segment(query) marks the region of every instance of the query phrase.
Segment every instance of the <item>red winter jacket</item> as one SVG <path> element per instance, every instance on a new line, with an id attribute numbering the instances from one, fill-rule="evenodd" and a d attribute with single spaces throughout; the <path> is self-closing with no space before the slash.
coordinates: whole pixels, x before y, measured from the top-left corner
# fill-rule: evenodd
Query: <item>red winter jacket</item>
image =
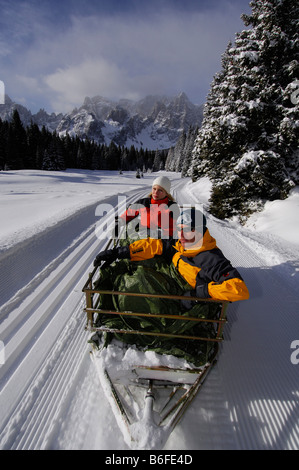
<path id="1" fill-rule="evenodd" d="M 163 236 L 167 238 L 173 236 L 174 219 L 173 216 L 176 218 L 180 213 L 176 214 L 175 209 L 179 210 L 179 207 L 167 197 L 157 201 L 150 197 L 147 197 L 139 200 L 128 208 L 125 213 L 119 217 L 127 223 L 139 215 L 141 228 L 147 228 L 153 230 L 161 229 Z M 171 209 L 172 204 L 173 208 Z M 174 214 L 171 212 L 174 211 Z"/>

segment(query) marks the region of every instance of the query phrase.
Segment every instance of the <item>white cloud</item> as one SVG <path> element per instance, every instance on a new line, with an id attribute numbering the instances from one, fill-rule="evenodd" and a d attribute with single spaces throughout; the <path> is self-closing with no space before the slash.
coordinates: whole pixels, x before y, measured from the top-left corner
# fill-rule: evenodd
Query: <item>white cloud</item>
<path id="1" fill-rule="evenodd" d="M 220 57 L 226 46 L 227 27 L 222 15 L 216 15 L 213 19 L 198 13 L 191 15 L 181 15 L 179 18 L 173 14 L 153 19 L 132 19 L 125 22 L 120 18 L 95 18 L 73 19 L 73 26 L 64 36 L 63 41 L 51 43 L 53 50 L 58 51 L 55 55 L 73 63 L 52 72 L 45 77 L 45 83 L 60 95 L 59 102 L 71 105 L 80 104 L 85 96 L 92 96 L 99 94 L 108 98 L 116 98 L 132 96 L 140 97 L 150 93 L 166 93 L 170 94 L 185 91 L 188 95 L 188 90 L 197 86 L 200 94 L 201 86 L 207 87 L 220 63 Z M 199 96 L 197 101 L 203 100 L 203 96 Z"/>
<path id="2" fill-rule="evenodd" d="M 100 93 L 107 98 L 113 98 L 120 95 L 125 98 L 129 98 L 133 99 L 138 98 L 137 94 L 133 92 L 132 81 L 128 76 L 127 71 L 119 68 L 116 64 L 101 58 L 91 59 L 89 58 L 78 64 L 61 69 L 59 69 L 55 72 L 44 77 L 44 81 L 51 90 L 51 94 L 55 96 L 53 104 L 56 110 L 66 109 L 68 107 L 74 107 L 82 103 L 84 96 L 94 96 Z"/>

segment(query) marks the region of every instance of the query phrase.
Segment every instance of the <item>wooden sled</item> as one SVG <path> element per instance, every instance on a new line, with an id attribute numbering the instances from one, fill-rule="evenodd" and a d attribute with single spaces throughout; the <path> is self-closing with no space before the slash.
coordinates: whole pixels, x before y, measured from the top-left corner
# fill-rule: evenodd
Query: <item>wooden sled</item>
<path id="1" fill-rule="evenodd" d="M 167 336 L 174 339 L 181 338 L 190 340 L 213 341 L 215 345 L 213 352 L 207 363 L 200 367 L 196 367 L 182 359 L 171 356 L 158 354 L 152 351 L 141 351 L 135 346 L 129 345 L 115 339 L 106 347 L 97 349 L 93 347 L 91 357 L 94 363 L 103 389 L 126 442 L 131 449 L 162 449 L 172 431 L 182 418 L 186 410 L 198 392 L 216 360 L 224 326 L 226 322 L 226 309 L 229 302 L 222 302 L 211 299 L 203 299 L 188 296 L 188 300 L 222 304 L 217 318 L 213 319 L 188 317 L 182 317 L 178 315 L 168 315 L 132 312 L 121 312 L 96 308 L 98 298 L 100 294 L 118 295 L 145 296 L 181 300 L 187 297 L 181 296 L 130 293 L 93 289 L 95 274 L 99 268 L 95 268 L 90 275 L 83 289 L 86 297 L 86 306 L 84 310 L 87 316 L 86 328 L 93 332 L 105 332 L 126 334 Z M 150 316 L 179 319 L 183 321 L 212 322 L 215 326 L 215 336 L 211 338 L 205 338 L 197 336 L 177 335 L 128 330 L 124 328 L 117 330 L 104 327 L 96 327 L 94 320 L 94 314 L 133 316 Z"/>

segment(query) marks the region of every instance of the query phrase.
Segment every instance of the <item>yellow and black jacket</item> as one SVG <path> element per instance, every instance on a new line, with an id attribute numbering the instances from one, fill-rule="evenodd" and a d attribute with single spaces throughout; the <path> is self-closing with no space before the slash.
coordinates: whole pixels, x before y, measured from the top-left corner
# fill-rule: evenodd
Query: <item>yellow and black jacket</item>
<path id="1" fill-rule="evenodd" d="M 196 296 L 203 298 L 209 297 L 220 300 L 235 301 L 249 299 L 249 293 L 246 285 L 237 269 L 233 268 L 229 260 L 227 260 L 216 244 L 216 240 L 212 237 L 207 229 L 202 239 L 197 245 L 193 245 L 191 250 L 185 250 L 179 241 L 165 240 L 148 238 L 136 241 L 129 246 L 131 261 L 140 261 L 152 258 L 157 255 L 161 255 L 174 264 L 175 268 L 195 292 Z"/>

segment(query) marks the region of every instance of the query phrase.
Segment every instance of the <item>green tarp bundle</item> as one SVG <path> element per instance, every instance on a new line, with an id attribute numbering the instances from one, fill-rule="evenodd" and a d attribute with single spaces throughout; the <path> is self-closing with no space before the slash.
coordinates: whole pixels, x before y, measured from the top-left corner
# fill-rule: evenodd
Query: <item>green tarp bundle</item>
<path id="1" fill-rule="evenodd" d="M 176 271 L 173 265 L 168 265 L 161 256 L 140 262 L 131 262 L 127 260 L 120 260 L 101 270 L 100 278 L 93 288 L 100 290 L 112 290 L 122 292 L 175 295 L 182 295 L 191 288 Z M 186 312 L 182 308 L 180 300 L 130 296 L 101 294 L 98 303 L 97 308 L 122 312 L 171 314 L 190 317 L 194 316 L 204 318 L 214 319 L 221 308 L 220 304 L 200 302 L 195 304 L 192 309 Z M 194 336 L 206 338 L 215 338 L 215 323 L 184 321 L 173 319 L 119 315 L 110 315 L 103 313 L 99 313 L 95 323 L 97 327 L 103 326 L 112 329 L 123 329 L 147 332 Z M 106 338 L 107 343 L 114 337 L 126 343 L 133 344 L 140 348 L 153 350 L 161 354 L 171 354 L 177 357 L 183 358 L 197 366 L 205 364 L 214 353 L 217 343 L 210 341 L 206 341 L 164 337 L 140 334 L 120 333 L 107 333 Z"/>

